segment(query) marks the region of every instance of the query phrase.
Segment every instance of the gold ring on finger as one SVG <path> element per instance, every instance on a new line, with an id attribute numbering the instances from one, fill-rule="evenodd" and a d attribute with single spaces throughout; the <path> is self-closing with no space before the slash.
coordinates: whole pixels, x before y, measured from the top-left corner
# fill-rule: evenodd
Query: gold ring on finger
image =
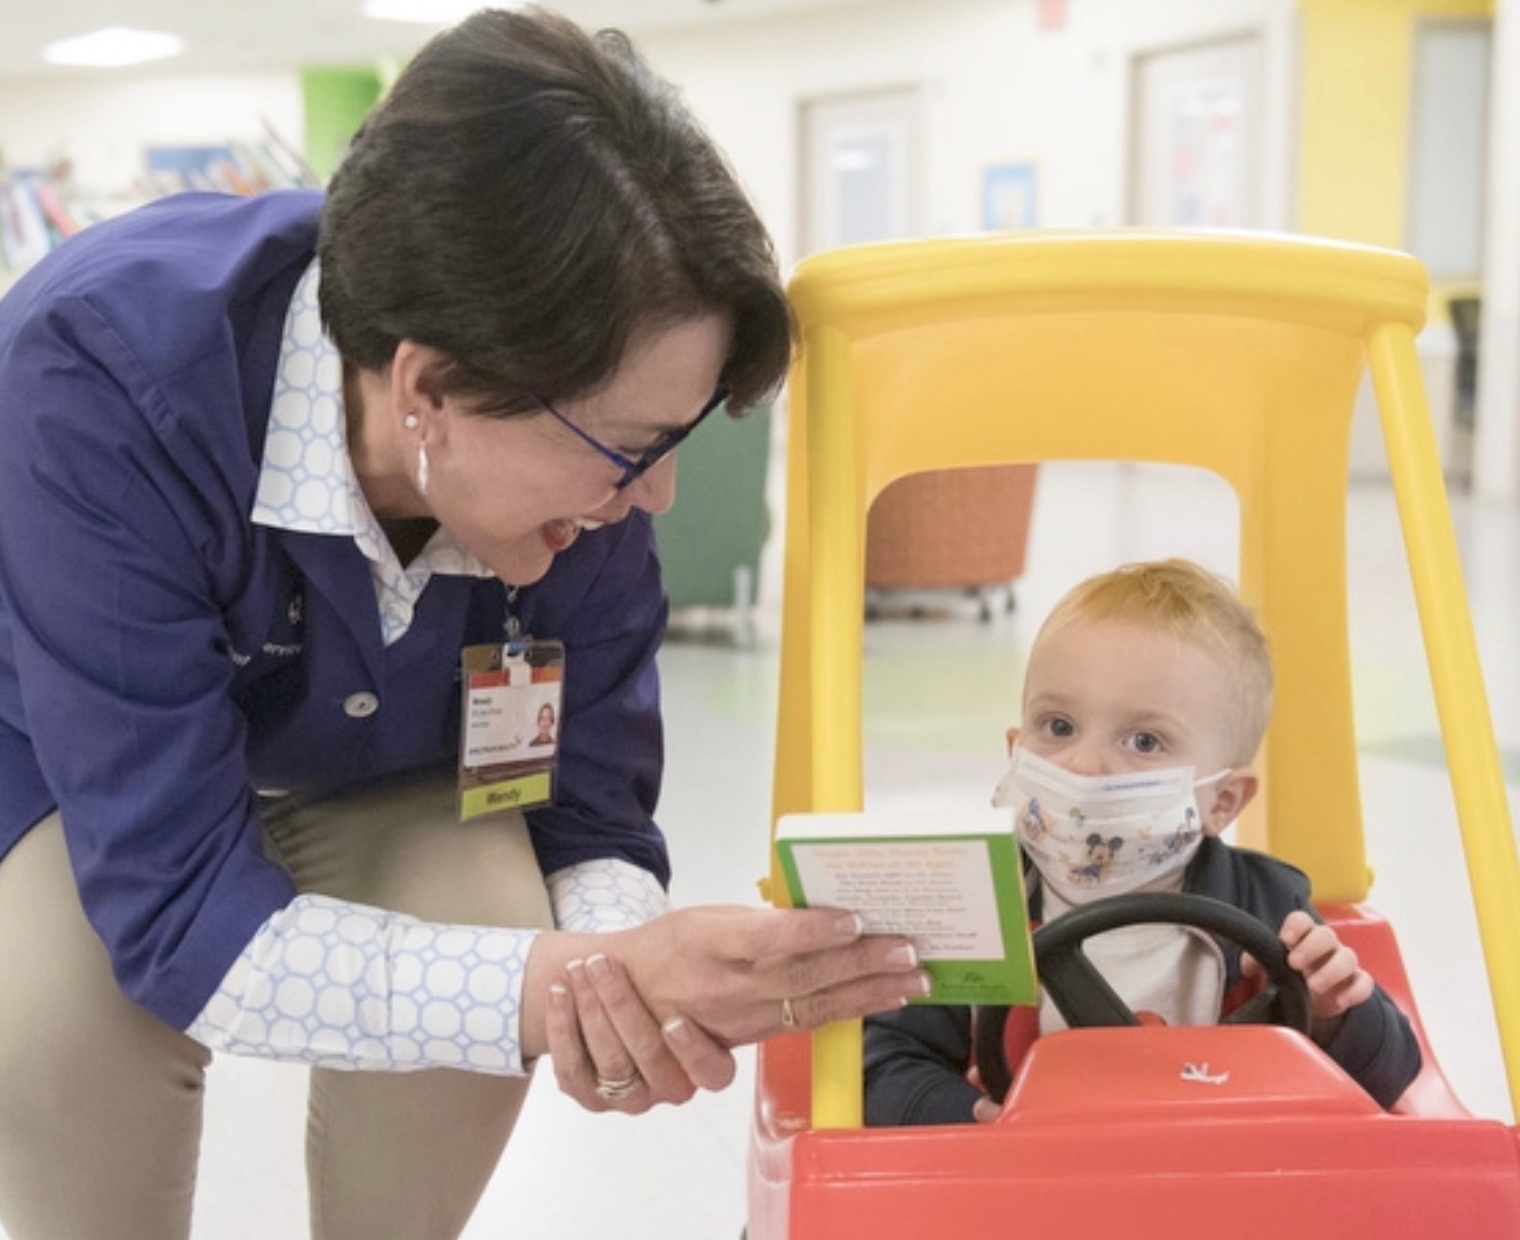
<path id="1" fill-rule="evenodd" d="M 789 1030 L 797 1028 L 798 1023 L 791 998 L 787 997 L 781 1001 L 781 1022 L 783 1027 Z"/>
<path id="2" fill-rule="evenodd" d="M 609 1101 L 616 1101 L 626 1098 L 637 1090 L 643 1083 L 639 1073 L 635 1072 L 627 1078 L 611 1079 L 598 1075 L 596 1080 L 595 1091 L 600 1098 Z"/>

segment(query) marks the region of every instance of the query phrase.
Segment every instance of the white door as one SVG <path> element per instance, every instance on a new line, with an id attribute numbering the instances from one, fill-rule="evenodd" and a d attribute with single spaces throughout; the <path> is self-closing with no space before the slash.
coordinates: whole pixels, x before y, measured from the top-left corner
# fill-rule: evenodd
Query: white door
<path id="1" fill-rule="evenodd" d="M 1404 243 L 1426 266 L 1433 281 L 1477 285 L 1482 273 L 1483 206 L 1485 195 L 1492 23 L 1487 19 L 1427 19 L 1416 22 L 1411 100 L 1408 205 Z M 1461 377 L 1462 367 L 1475 368 L 1476 341 L 1468 342 L 1474 353 L 1465 359 L 1455 320 L 1436 314 L 1418 339 L 1423 375 L 1438 448 L 1449 485 L 1465 490 L 1471 487 L 1475 391 Z"/>
<path id="2" fill-rule="evenodd" d="M 1481 272 L 1482 207 L 1485 183 L 1491 23 L 1488 19 L 1421 21 L 1416 24 L 1410 133 L 1409 190 L 1405 245 L 1426 264 L 1433 280 L 1477 280 Z"/>
<path id="3" fill-rule="evenodd" d="M 1262 104 L 1263 52 L 1261 35 L 1251 33 L 1207 43 L 1141 54 L 1134 57 L 1130 179 L 1130 222 L 1154 227 L 1249 228 L 1261 225 L 1263 181 Z"/>
<path id="4" fill-rule="evenodd" d="M 921 96 L 916 87 L 877 92 L 817 98 L 803 102 L 801 112 L 801 254 L 847 245 L 915 236 L 921 231 L 918 187 L 920 180 Z"/>
<path id="5" fill-rule="evenodd" d="M 799 151 L 798 257 L 847 245 L 913 237 L 921 234 L 923 96 L 912 86 L 871 92 L 825 96 L 803 101 L 798 115 Z M 787 421 L 784 415 L 773 419 L 772 463 L 768 473 L 768 502 L 772 518 L 771 533 L 762 556 L 760 594 L 763 599 L 779 598 L 785 518 L 784 492 Z"/>

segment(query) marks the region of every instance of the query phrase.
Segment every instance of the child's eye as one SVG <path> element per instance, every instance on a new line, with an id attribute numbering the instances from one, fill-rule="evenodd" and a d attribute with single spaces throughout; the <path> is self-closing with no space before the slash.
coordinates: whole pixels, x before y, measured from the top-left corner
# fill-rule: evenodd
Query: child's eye
<path id="1" fill-rule="evenodd" d="M 1071 721 L 1063 718 L 1053 718 L 1046 723 L 1046 730 L 1051 736 L 1059 738 L 1068 738 L 1074 734 L 1075 729 Z"/>
<path id="2" fill-rule="evenodd" d="M 1146 732 L 1138 732 L 1131 739 L 1131 745 L 1138 752 L 1142 754 L 1152 754 L 1160 752 L 1164 747 L 1161 738 L 1154 733 Z"/>

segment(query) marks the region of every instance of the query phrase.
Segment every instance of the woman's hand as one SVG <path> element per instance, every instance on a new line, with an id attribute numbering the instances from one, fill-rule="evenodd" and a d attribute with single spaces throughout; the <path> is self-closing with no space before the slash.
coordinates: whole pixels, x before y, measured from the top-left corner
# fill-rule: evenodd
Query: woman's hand
<path id="1" fill-rule="evenodd" d="M 644 1005 L 658 1022 L 684 1016 L 723 1048 L 750 1043 L 781 1033 L 900 1007 L 910 998 L 928 994 L 929 980 L 909 939 L 863 935 L 856 915 L 835 910 L 752 909 L 741 907 L 698 907 L 670 913 L 634 929 L 607 936 L 606 955 L 622 964 Z"/>

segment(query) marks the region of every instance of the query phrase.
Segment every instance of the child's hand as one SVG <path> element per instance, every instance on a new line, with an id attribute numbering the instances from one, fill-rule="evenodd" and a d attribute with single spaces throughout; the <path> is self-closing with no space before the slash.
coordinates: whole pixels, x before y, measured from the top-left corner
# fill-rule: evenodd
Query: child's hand
<path id="1" fill-rule="evenodd" d="M 1302 910 L 1296 910 L 1287 916 L 1279 932 L 1279 938 L 1288 949 L 1288 964 L 1303 975 L 1309 991 L 1311 1014 L 1311 1032 L 1316 1041 L 1325 1044 L 1332 1037 L 1345 1013 L 1371 996 L 1374 988 L 1373 978 L 1360 967 L 1355 952 L 1343 945 L 1330 927 L 1319 923 Z"/>
<path id="2" fill-rule="evenodd" d="M 991 1123 L 996 1121 L 1001 1113 L 1001 1107 L 989 1097 L 983 1096 L 974 1103 L 974 1119 L 979 1123 Z"/>

